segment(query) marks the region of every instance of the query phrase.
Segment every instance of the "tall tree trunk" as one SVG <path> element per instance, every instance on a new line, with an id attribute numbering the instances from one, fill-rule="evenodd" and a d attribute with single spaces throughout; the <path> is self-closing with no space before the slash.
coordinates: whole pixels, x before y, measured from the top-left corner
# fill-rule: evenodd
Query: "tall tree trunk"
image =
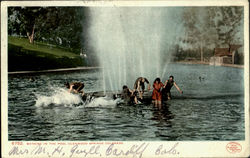
<path id="1" fill-rule="evenodd" d="M 204 60 L 203 53 L 203 44 L 201 40 L 200 45 L 200 50 L 201 58 L 201 62 L 205 61 Z"/>
<path id="2" fill-rule="evenodd" d="M 34 40 L 34 33 L 35 25 L 34 25 L 32 30 L 32 34 L 30 35 L 28 31 L 27 34 L 29 40 L 29 43 L 33 44 Z"/>

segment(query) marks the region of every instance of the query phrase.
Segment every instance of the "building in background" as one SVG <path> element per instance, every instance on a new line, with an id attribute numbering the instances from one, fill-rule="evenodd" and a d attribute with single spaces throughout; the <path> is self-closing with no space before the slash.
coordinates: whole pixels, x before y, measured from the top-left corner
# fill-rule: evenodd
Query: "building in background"
<path id="1" fill-rule="evenodd" d="M 229 48 L 215 48 L 214 51 L 214 57 L 213 55 L 210 59 L 210 65 L 215 65 L 232 64 L 239 64 L 239 54 L 238 49 L 242 46 L 240 45 L 229 45 Z"/>

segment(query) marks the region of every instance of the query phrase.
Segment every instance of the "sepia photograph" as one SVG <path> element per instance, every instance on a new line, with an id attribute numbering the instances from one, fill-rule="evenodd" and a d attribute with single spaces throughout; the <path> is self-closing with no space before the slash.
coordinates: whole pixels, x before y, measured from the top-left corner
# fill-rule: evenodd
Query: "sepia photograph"
<path id="1" fill-rule="evenodd" d="M 220 141 L 230 142 L 223 148 L 230 153 L 239 153 L 249 148 L 242 145 L 238 141 L 249 141 L 247 122 L 249 103 L 245 100 L 250 96 L 246 91 L 246 82 L 249 60 L 248 40 L 245 36 L 246 24 L 245 18 L 246 6 L 242 5 L 229 5 L 177 6 L 113 5 L 104 6 L 96 5 L 67 5 L 7 5 L 6 26 L 6 70 L 1 69 L 2 74 L 7 71 L 6 78 L 6 89 L 1 88 L 2 93 L 7 92 L 6 114 L 7 142 L 18 142 L 33 141 L 37 142 L 54 141 L 102 142 L 109 141 L 124 142 L 168 142 L 189 141 L 193 142 Z M 24 151 L 14 148 L 9 151 L 9 156 L 19 155 Z M 143 143 L 140 147 L 150 148 Z M 177 142 L 172 149 L 177 147 Z"/>

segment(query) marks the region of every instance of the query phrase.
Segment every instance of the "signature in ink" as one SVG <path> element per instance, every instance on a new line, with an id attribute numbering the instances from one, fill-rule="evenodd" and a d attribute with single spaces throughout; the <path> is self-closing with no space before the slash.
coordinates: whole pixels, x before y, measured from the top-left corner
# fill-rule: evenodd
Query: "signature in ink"
<path id="1" fill-rule="evenodd" d="M 163 145 L 161 145 L 156 149 L 155 154 L 156 155 L 163 155 L 167 154 L 176 155 L 180 153 L 176 150 L 176 149 L 179 143 L 177 143 L 169 149 L 164 148 Z"/>
<path id="2" fill-rule="evenodd" d="M 14 146 L 10 151 L 8 154 L 10 155 L 8 156 L 17 155 L 22 155 L 27 154 L 25 155 L 29 154 L 29 153 L 28 149 L 19 149 L 19 147 L 18 146 Z"/>
<path id="3" fill-rule="evenodd" d="M 112 144 L 107 148 L 106 152 L 106 156 L 127 156 L 131 154 L 132 156 L 133 154 L 133 158 L 137 158 L 135 157 L 139 156 L 139 158 L 141 158 L 144 151 L 145 151 L 149 144 L 143 143 L 139 145 L 134 145 L 129 149 L 125 151 L 120 149 L 120 150 L 114 147 L 116 146 L 113 144 Z"/>
<path id="4" fill-rule="evenodd" d="M 60 156 L 64 156 L 65 153 L 61 152 L 63 151 L 63 147 L 59 146 L 58 145 L 55 149 L 51 150 L 54 152 L 50 152 L 46 151 L 46 147 L 44 147 L 40 145 L 37 146 L 31 150 L 25 149 L 21 149 L 17 146 L 14 146 L 10 151 L 8 154 L 10 155 L 8 156 L 21 155 L 28 155 L 28 154 L 32 155 L 36 155 L 47 154 L 48 156 L 49 157 L 54 156 L 56 154 L 60 154 Z"/>
<path id="5" fill-rule="evenodd" d="M 85 157 L 89 155 L 97 155 L 101 156 L 99 149 L 100 151 L 100 145 L 95 146 L 97 145 L 92 146 L 88 149 L 79 149 L 78 145 L 75 145 L 71 148 L 70 153 L 70 157 L 71 157 L 76 154 L 79 154 L 77 155 L 81 154 Z"/>

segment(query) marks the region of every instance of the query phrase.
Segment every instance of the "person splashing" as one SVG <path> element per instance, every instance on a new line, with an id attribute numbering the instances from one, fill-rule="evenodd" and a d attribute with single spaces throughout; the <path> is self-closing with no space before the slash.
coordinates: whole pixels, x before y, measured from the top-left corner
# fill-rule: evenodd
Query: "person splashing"
<path id="1" fill-rule="evenodd" d="M 178 91 L 182 94 L 183 94 L 183 92 L 178 86 L 175 82 L 174 80 L 174 76 L 171 75 L 168 80 L 166 80 L 164 85 L 166 86 L 162 89 L 163 99 L 164 100 L 171 100 L 172 98 L 171 93 L 170 91 L 173 86 L 174 85 Z"/>
<path id="2" fill-rule="evenodd" d="M 145 88 L 145 81 L 148 85 L 148 90 L 150 90 L 150 85 L 149 81 L 145 78 L 144 77 L 141 77 L 137 78 L 134 84 L 134 93 L 136 90 L 139 94 L 139 97 L 142 101 L 143 97 L 142 96 L 144 92 Z"/>
<path id="3" fill-rule="evenodd" d="M 125 85 L 124 84 L 123 89 L 121 95 L 122 98 L 126 104 L 135 104 L 133 103 L 138 104 L 137 98 L 135 94 L 134 95 L 134 91 L 130 89 Z"/>
<path id="4" fill-rule="evenodd" d="M 80 93 L 83 97 L 85 95 L 84 90 L 83 92 L 84 84 L 85 83 L 79 82 L 70 82 L 72 83 L 66 82 L 65 85 L 66 88 L 68 88 L 70 93 L 74 93 L 79 94 Z"/>
<path id="5" fill-rule="evenodd" d="M 154 87 L 152 95 L 152 101 L 154 105 L 155 103 L 155 106 L 161 106 L 162 94 L 161 90 L 164 86 L 160 79 L 161 78 L 156 78 L 153 84 L 153 89 Z"/>

